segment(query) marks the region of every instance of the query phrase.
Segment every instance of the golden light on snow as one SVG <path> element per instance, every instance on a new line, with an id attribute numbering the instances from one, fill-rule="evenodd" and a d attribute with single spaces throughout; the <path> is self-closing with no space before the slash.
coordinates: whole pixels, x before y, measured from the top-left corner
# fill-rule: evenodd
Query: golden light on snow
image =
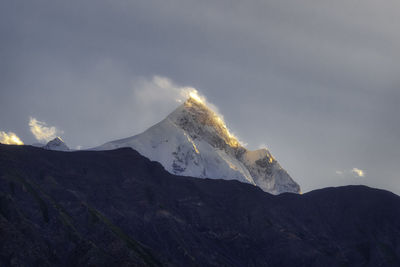
<path id="1" fill-rule="evenodd" d="M 205 118 L 211 118 L 211 120 L 203 122 L 211 126 L 219 132 L 223 136 L 226 143 L 232 147 L 236 147 L 240 146 L 240 143 L 236 137 L 230 132 L 225 123 L 222 116 L 218 113 L 217 108 L 215 105 L 209 103 L 204 96 L 201 95 L 195 88 L 189 87 L 185 87 L 180 94 L 186 96 L 187 100 L 184 104 L 190 107 L 197 104 L 205 105 L 208 114 Z"/>
<path id="2" fill-rule="evenodd" d="M 196 153 L 199 154 L 200 154 L 199 149 L 198 151 L 197 147 L 193 141 L 192 143 L 193 147 Z"/>
<path id="3" fill-rule="evenodd" d="M 198 91 L 194 89 L 195 90 L 193 90 L 189 93 L 189 97 L 196 101 L 196 102 L 203 103 L 203 105 L 205 101 L 204 97 L 201 97 L 198 93 Z"/>
<path id="4" fill-rule="evenodd" d="M 59 137 L 55 137 L 57 138 L 61 141 L 64 142 L 64 141 L 61 137 L 57 136 Z"/>
<path id="5" fill-rule="evenodd" d="M 24 144 L 22 141 L 15 133 L 11 132 L 5 133 L 7 132 L 1 131 L 0 132 L 0 143 L 4 144 L 13 145 L 22 145 Z"/>
<path id="6" fill-rule="evenodd" d="M 195 88 L 191 87 L 180 87 L 182 88 L 178 88 L 179 92 L 179 98 L 180 98 L 184 101 L 190 99 L 194 101 L 195 102 L 200 103 L 206 105 L 207 102 L 205 97 L 198 92 Z M 183 101 L 179 101 L 177 102 L 181 102 Z"/>
<path id="7" fill-rule="evenodd" d="M 237 147 L 239 146 L 239 142 L 235 136 L 230 132 L 226 125 L 224 121 L 221 117 L 216 114 L 215 115 L 215 120 L 218 125 L 225 133 L 228 138 L 225 141 L 232 147 Z"/>

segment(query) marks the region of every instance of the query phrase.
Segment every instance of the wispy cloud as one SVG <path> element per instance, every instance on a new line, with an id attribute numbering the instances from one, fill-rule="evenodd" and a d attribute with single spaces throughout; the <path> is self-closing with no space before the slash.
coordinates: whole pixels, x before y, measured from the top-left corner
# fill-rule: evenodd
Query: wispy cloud
<path id="1" fill-rule="evenodd" d="M 351 171 L 355 176 L 359 177 L 363 177 L 365 176 L 365 172 L 362 170 L 357 168 L 353 168 Z"/>
<path id="2" fill-rule="evenodd" d="M 337 170 L 335 171 L 336 175 L 344 177 L 350 177 L 348 176 L 359 177 L 365 177 L 365 171 L 361 169 L 357 168 L 353 168 L 350 170 Z"/>
<path id="3" fill-rule="evenodd" d="M 166 77 L 155 75 L 157 76 L 153 76 L 151 80 L 144 79 L 134 85 L 134 94 L 135 98 L 146 103 L 166 103 L 175 102 L 181 103 L 185 101 L 190 96 L 194 96 L 200 99 L 205 102 L 206 98 L 198 92 L 195 88 L 188 86 L 180 86 L 175 83 L 170 79 Z"/>
<path id="4" fill-rule="evenodd" d="M 11 132 L 5 133 L 7 132 L 1 131 L 0 132 L 0 143 L 4 144 L 15 145 L 22 145 L 24 144 L 22 141 L 15 133 Z"/>
<path id="5" fill-rule="evenodd" d="M 160 119 L 177 107 L 177 103 L 183 103 L 189 98 L 193 98 L 200 102 L 204 103 L 209 108 L 217 114 L 223 124 L 226 126 L 223 115 L 219 111 L 216 105 L 208 101 L 206 97 L 195 88 L 190 86 L 182 86 L 177 84 L 167 77 L 155 75 L 150 79 L 143 79 L 139 82 L 133 83 L 133 94 L 135 109 L 146 115 L 146 119 L 150 121 L 157 121 L 156 118 Z M 237 139 L 240 144 L 247 145 L 247 143 L 239 139 L 236 134 L 231 131 L 227 127 L 229 134 L 236 139 Z"/>
<path id="6" fill-rule="evenodd" d="M 146 115 L 146 121 L 151 121 L 153 123 L 160 119 L 177 107 L 178 103 L 182 103 L 190 97 L 195 97 L 206 103 L 208 107 L 209 107 L 219 114 L 216 106 L 208 102 L 206 98 L 195 88 L 190 86 L 183 86 L 179 85 L 170 79 L 166 77 L 156 75 L 149 79 L 147 78 L 143 78 L 137 81 L 133 82 L 132 86 L 133 108 L 136 112 L 140 112 Z"/>
<path id="7" fill-rule="evenodd" d="M 345 173 L 343 171 L 337 170 L 336 169 L 335 173 L 340 176 L 341 176 Z"/>
<path id="8" fill-rule="evenodd" d="M 29 122 L 30 130 L 35 137 L 38 141 L 50 141 L 50 140 L 55 138 L 57 135 L 62 134 L 62 131 L 58 130 L 56 127 L 52 126 L 47 126 L 46 122 L 39 121 L 35 118 L 31 117 Z"/>

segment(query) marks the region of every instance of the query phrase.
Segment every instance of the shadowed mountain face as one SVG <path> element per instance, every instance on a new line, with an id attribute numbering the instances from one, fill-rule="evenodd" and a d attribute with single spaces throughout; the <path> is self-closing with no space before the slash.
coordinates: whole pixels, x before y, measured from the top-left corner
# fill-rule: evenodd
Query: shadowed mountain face
<path id="1" fill-rule="evenodd" d="M 389 192 L 360 186 L 321 189 L 302 195 L 286 193 L 276 196 L 271 195 L 252 185 L 236 181 L 201 179 L 175 176 L 165 171 L 159 163 L 150 161 L 129 148 L 107 151 L 60 152 L 25 146 L 12 146 L 0 145 L 0 266 L 391 266 L 400 266 L 400 197 Z"/>

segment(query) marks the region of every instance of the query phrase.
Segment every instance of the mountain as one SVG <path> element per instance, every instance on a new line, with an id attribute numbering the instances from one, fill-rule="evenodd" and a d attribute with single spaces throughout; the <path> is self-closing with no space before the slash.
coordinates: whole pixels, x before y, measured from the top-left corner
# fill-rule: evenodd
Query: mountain
<path id="1" fill-rule="evenodd" d="M 66 151 L 70 151 L 69 147 L 67 146 L 61 138 L 62 137 L 57 137 L 47 143 L 43 148 L 49 150 Z"/>
<path id="2" fill-rule="evenodd" d="M 31 146 L 42 148 L 46 145 L 42 143 L 32 143 Z"/>
<path id="3" fill-rule="evenodd" d="M 0 266 L 271 266 L 400 266 L 400 197 L 389 192 L 362 186 L 350 186 L 317 190 L 302 195 L 289 193 L 271 195 L 254 186 L 233 180 L 205 179 L 178 176 L 168 173 L 158 162 L 152 162 L 130 148 L 107 151 L 93 151 L 63 152 L 46 150 L 29 146 L 0 145 Z"/>
<path id="4" fill-rule="evenodd" d="M 254 151 L 247 150 L 229 131 L 220 116 L 213 111 L 200 98 L 190 97 L 185 103 L 180 106 L 162 121 L 139 135 L 106 143 L 94 150 L 107 150 L 125 147 L 130 147 L 152 160 L 160 162 L 169 172 L 177 175 L 199 177 L 199 178 L 232 179 L 256 185 L 265 191 L 274 194 L 289 192 L 300 193 L 300 187 L 279 164 L 267 149 L 261 149 Z"/>

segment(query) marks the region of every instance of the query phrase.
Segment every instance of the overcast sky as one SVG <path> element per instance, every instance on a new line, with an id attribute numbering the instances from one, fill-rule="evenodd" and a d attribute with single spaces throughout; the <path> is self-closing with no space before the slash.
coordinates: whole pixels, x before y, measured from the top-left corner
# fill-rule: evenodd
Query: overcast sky
<path id="1" fill-rule="evenodd" d="M 108 141 L 137 134 L 161 120 L 179 104 L 175 101 L 180 88 L 187 86 L 194 87 L 219 109 L 230 129 L 251 149 L 267 146 L 280 163 L 301 186 L 303 192 L 323 187 L 350 184 L 362 184 L 387 189 L 400 195 L 400 2 L 396 0 L 379 1 L 363 0 L 311 1 L 259 0 L 236 1 L 146 0 L 142 1 L 104 0 L 34 1 L 3 0 L 0 5 L 0 131 L 14 132 L 27 144 L 38 142 L 29 129 L 34 123 L 47 122 L 50 132 L 61 135 L 71 148 L 96 146 Z M 157 77 L 170 82 L 166 89 L 157 84 Z"/>

